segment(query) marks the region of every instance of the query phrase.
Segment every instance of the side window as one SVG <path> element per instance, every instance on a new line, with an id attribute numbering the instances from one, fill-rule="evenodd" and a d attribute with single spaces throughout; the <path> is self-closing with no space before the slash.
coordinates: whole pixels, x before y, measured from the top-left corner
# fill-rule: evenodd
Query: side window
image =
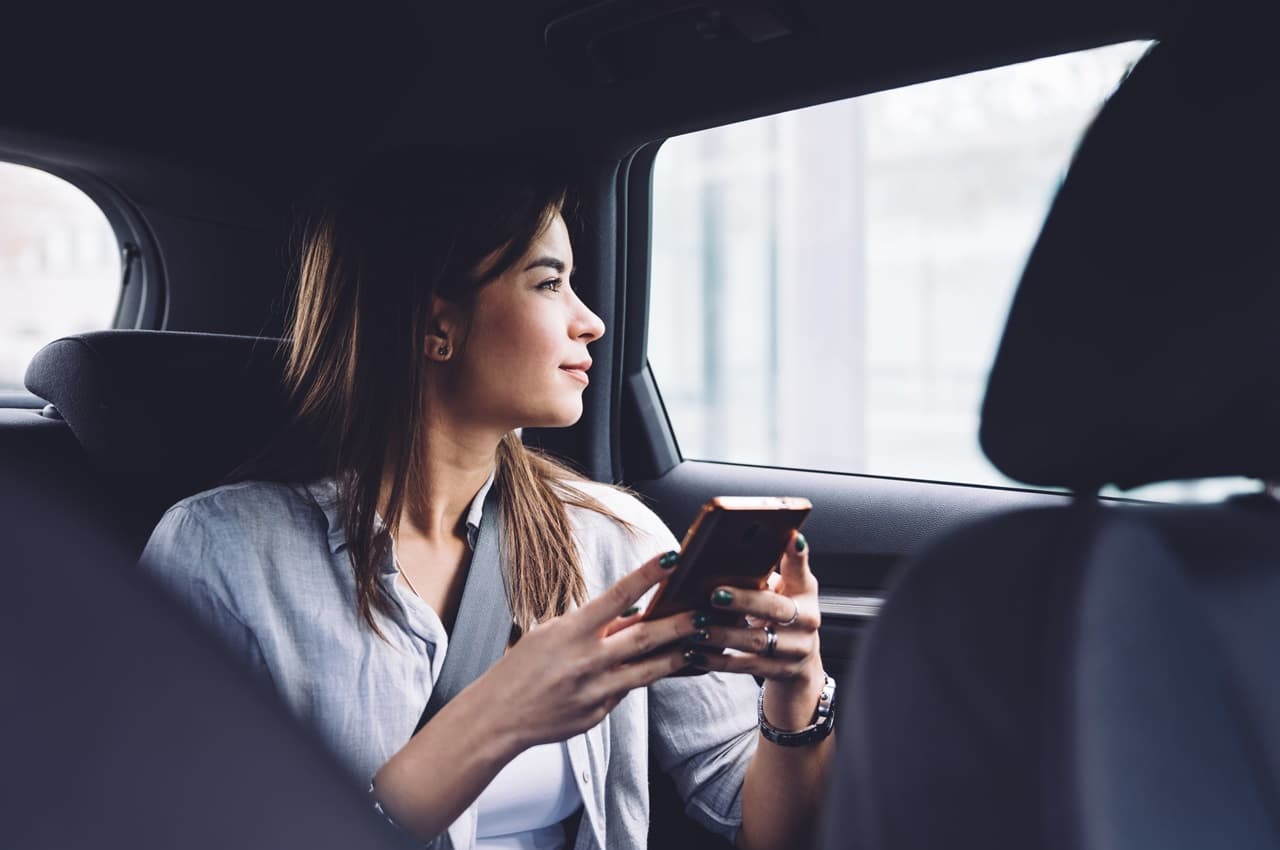
<path id="1" fill-rule="evenodd" d="M 0 162 L 0 391 L 22 390 L 25 369 L 32 356 L 42 345 L 65 334 L 112 327 L 120 293 L 121 270 L 117 237 L 102 211 L 87 195 L 66 181 L 33 168 Z"/>
<path id="2" fill-rule="evenodd" d="M 1100 105 L 1148 45 L 1138 41 L 1058 56 L 790 112 L 670 139 L 655 159 L 648 356 L 680 449 L 685 458 L 996 485 L 1009 484 L 984 458 L 977 443 L 978 418 L 986 377 L 1021 269 L 1077 141 Z"/>

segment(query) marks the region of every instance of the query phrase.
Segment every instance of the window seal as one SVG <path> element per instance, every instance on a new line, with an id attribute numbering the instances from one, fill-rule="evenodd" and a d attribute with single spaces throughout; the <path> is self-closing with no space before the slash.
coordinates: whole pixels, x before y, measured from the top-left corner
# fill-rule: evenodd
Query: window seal
<path id="1" fill-rule="evenodd" d="M 166 277 L 158 246 L 150 228 L 134 203 L 117 187 L 106 180 L 83 169 L 55 164 L 22 152 L 0 148 L 0 160 L 38 170 L 68 183 L 86 195 L 104 215 L 115 236 L 121 260 L 120 290 L 117 294 L 117 306 L 111 324 L 103 329 L 158 329 L 163 326 L 167 297 Z"/>
<path id="2" fill-rule="evenodd" d="M 622 291 L 626 335 L 622 344 L 622 375 L 618 413 L 614 418 L 615 456 L 619 461 L 616 472 L 620 480 L 643 480 L 661 477 L 683 462 L 677 439 L 648 362 L 647 351 L 649 311 L 653 176 L 655 160 L 665 138 L 641 146 L 624 162 L 619 182 L 619 208 L 625 257 L 620 265 L 625 279 L 619 281 Z"/>

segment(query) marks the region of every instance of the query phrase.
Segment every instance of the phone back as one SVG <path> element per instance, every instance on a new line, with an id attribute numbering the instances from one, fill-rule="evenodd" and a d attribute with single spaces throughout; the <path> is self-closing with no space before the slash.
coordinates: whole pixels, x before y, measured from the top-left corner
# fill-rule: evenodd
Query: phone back
<path id="1" fill-rule="evenodd" d="M 718 497 L 705 505 L 686 535 L 682 545 L 680 565 L 660 590 L 647 617 L 656 618 L 688 610 L 709 608 L 711 594 L 717 587 L 726 586 L 762 589 L 789 543 L 793 530 L 799 527 L 811 509 L 808 499 L 775 497 Z M 715 618 L 727 623 L 735 621 L 734 615 Z"/>

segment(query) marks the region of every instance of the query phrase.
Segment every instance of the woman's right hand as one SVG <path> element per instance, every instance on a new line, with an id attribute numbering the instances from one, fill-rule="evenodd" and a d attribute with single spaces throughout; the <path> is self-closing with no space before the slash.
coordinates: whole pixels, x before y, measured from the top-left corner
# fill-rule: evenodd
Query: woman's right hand
<path id="1" fill-rule="evenodd" d="M 677 672 L 686 664 L 680 642 L 700 632 L 692 611 L 653 621 L 642 621 L 633 606 L 652 586 L 668 576 L 678 560 L 675 552 L 657 556 L 615 583 L 601 595 L 578 608 L 532 628 L 474 685 L 484 687 L 504 708 L 503 714 L 510 721 L 509 736 L 517 752 L 534 745 L 564 740 L 597 725 L 629 691 Z"/>
<path id="2" fill-rule="evenodd" d="M 668 575 L 676 560 L 668 555 L 656 557 L 623 578 L 597 598 L 579 608 L 533 628 L 490 669 L 455 696 L 376 773 L 376 797 L 391 818 L 411 834 L 427 841 L 442 832 L 479 796 L 506 763 L 530 746 L 564 740 L 597 725 L 626 693 L 677 671 L 686 665 L 679 642 L 699 631 L 692 612 L 650 622 L 642 621 L 632 607 L 648 589 Z M 430 780 L 445 774 L 447 781 Z"/>

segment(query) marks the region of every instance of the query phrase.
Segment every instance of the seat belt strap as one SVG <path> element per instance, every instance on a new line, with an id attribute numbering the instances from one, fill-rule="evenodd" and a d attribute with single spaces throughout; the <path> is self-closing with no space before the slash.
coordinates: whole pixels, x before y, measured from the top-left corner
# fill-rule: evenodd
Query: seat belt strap
<path id="1" fill-rule="evenodd" d="M 503 656 L 511 637 L 513 618 L 507 594 L 501 548 L 502 520 L 497 492 L 498 485 L 495 481 L 486 496 L 468 573 L 453 630 L 449 637 L 446 658 L 415 732 L 419 730 L 454 696 L 485 672 Z"/>

